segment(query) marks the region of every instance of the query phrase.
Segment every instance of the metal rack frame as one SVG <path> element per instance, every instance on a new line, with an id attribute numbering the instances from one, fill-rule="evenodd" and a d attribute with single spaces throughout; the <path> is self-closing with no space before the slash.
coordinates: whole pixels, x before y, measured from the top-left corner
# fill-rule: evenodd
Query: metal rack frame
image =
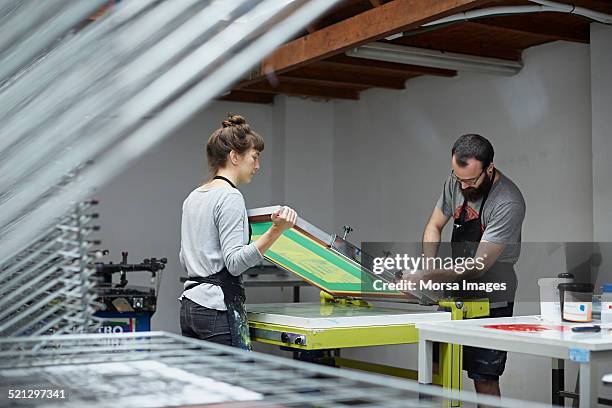
<path id="1" fill-rule="evenodd" d="M 12 0 L 0 3 L 0 140 L 0 315 L 0 334 L 7 336 L 40 335 L 52 330 L 57 333 L 85 330 L 92 321 L 94 294 L 89 264 L 87 216 L 68 212 L 83 210 L 81 202 L 194 115 L 243 76 L 263 57 L 340 0 L 295 0 L 288 2 L 273 0 L 144 0 L 117 2 L 99 17 L 87 19 L 109 0 Z"/>
<path id="2" fill-rule="evenodd" d="M 247 405 L 259 407 L 297 407 L 322 406 L 331 408 L 340 407 L 423 407 L 438 406 L 449 398 L 470 403 L 485 403 L 495 407 L 524 408 L 526 402 L 510 399 L 489 398 L 466 392 L 444 392 L 438 387 L 420 386 L 413 382 L 311 364 L 255 352 L 251 352 L 162 332 L 149 332 L 106 335 L 88 334 L 53 337 L 43 336 L 20 339 L 0 339 L 0 388 L 26 388 L 33 385 L 53 384 L 55 388 L 66 389 L 69 396 L 66 400 L 47 400 L 55 404 L 62 402 L 64 406 L 87 406 L 91 408 L 106 406 L 124 406 L 121 401 L 133 401 L 135 396 L 160 395 L 160 379 L 145 372 L 136 372 L 133 364 L 129 389 L 120 384 L 127 378 L 96 375 L 96 370 L 87 370 L 88 375 L 75 376 L 75 372 L 83 372 L 87 365 L 144 361 L 153 361 L 197 375 L 262 394 L 263 398 Z M 170 387 L 176 391 L 180 388 L 179 379 L 169 381 L 166 377 L 164 387 Z M 163 406 L 164 399 L 160 396 L 159 406 Z M 48 368 L 62 366 L 61 370 Z M 32 405 L 42 401 L 31 400 Z M 530 404 L 535 407 L 544 405 Z"/>
<path id="3" fill-rule="evenodd" d="M 96 201 L 88 201 L 79 204 L 53 227 L 34 243 L 0 266 L 0 336 L 30 336 L 54 333 L 59 334 L 92 331 L 95 327 L 94 317 L 96 296 L 92 289 L 95 285 L 95 270 L 91 264 L 95 255 L 89 251 L 98 241 L 90 239 L 90 234 L 99 228 L 91 224 L 98 214 L 90 212 Z"/>
<path id="4" fill-rule="evenodd" d="M 279 6 L 278 0 L 192 0 L 120 2 L 105 16 L 84 27 L 80 27 L 78 18 L 104 1 L 89 2 L 86 8 L 79 1 L 53 0 L 48 2 L 14 1 L 14 9 L 0 6 L 0 21 L 5 23 L 7 37 L 28 39 L 28 53 L 19 54 L 20 65 L 0 74 L 0 97 L 4 102 L 0 108 L 0 171 L 3 175 L 0 185 L 0 264 L 26 247 L 74 203 L 81 201 L 156 144 L 227 89 L 263 57 L 340 0 L 299 0 Z M 78 178 L 64 185 L 61 181 L 64 175 L 93 159 L 93 164 L 85 169 Z M 11 48 L 12 44 L 0 40 L 0 62 L 19 51 Z M 49 29 L 56 34 L 52 46 L 48 41 Z M 32 27 L 32 32 L 20 32 L 22 26 Z M 60 32 L 53 31 L 51 27 L 61 28 Z M 48 160 L 59 156 L 62 160 Z"/>

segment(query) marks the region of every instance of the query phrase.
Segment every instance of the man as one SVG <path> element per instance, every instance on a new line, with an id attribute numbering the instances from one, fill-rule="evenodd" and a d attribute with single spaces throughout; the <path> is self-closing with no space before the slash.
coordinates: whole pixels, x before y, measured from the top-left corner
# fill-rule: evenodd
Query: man
<path id="1" fill-rule="evenodd" d="M 443 228 L 452 216 L 453 222 L 451 245 L 454 260 L 460 257 L 471 257 L 482 260 L 481 264 L 468 270 L 449 269 L 425 271 L 420 274 L 419 279 L 452 282 L 496 283 L 498 288 L 505 289 L 491 292 L 469 292 L 460 294 L 464 298 L 489 297 L 492 307 L 490 317 L 512 316 L 514 296 L 517 284 L 514 266 L 520 254 L 521 228 L 525 213 L 525 203 L 521 192 L 513 182 L 496 168 L 493 162 L 494 150 L 490 142 L 482 136 L 475 134 L 467 134 L 459 137 L 452 148 L 451 173 L 445 182 L 443 191 L 424 230 L 422 242 L 425 256 L 436 256 Z M 473 381 L 477 392 L 500 396 L 499 377 L 504 371 L 507 352 L 471 347 L 464 347 L 464 368 Z"/>

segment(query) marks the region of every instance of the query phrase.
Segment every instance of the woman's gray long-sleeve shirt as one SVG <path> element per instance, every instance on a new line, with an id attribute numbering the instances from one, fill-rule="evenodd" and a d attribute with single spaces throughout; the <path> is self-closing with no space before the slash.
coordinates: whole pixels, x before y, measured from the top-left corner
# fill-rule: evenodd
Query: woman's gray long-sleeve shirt
<path id="1" fill-rule="evenodd" d="M 239 275 L 247 269 L 256 265 L 263 258 L 254 243 L 249 244 L 249 230 L 247 214 L 244 200 L 240 191 L 229 186 L 206 188 L 200 187 L 191 192 L 184 202 L 182 209 L 180 261 L 188 276 L 211 276 L 226 267 L 232 275 Z M 223 293 L 220 287 L 205 283 L 183 292 L 183 296 L 207 308 L 219 310 L 227 310 L 224 301 Z M 184 287 L 194 282 L 187 280 Z"/>

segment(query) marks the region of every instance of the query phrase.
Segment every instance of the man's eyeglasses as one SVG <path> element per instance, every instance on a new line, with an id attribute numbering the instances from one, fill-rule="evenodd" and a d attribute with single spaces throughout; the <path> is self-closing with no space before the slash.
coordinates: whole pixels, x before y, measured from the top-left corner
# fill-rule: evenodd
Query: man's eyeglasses
<path id="1" fill-rule="evenodd" d="M 451 176 L 455 181 L 460 182 L 464 184 L 473 186 L 473 185 L 477 184 L 478 181 L 486 169 L 483 169 L 481 173 L 476 177 L 467 179 L 462 179 L 458 177 L 457 177 L 453 169 L 451 172 Z"/>

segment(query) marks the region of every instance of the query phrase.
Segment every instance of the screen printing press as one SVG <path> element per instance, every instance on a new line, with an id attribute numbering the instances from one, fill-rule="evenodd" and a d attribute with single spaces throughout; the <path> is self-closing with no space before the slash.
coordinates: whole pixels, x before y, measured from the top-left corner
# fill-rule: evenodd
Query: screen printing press
<path id="1" fill-rule="evenodd" d="M 373 282 L 378 279 L 393 283 L 397 277 L 389 271 L 377 276 L 365 266 L 369 264 L 365 253 L 342 237 L 328 234 L 299 217 L 295 226 L 283 234 L 264 255 L 265 259 L 288 271 L 321 290 L 321 303 L 248 304 L 247 309 L 252 341 L 276 345 L 294 352 L 296 358 L 338 366 L 360 369 L 417 380 L 417 371 L 341 358 L 339 352 L 343 348 L 408 344 L 418 344 L 419 338 L 416 323 L 441 322 L 465 318 L 488 316 L 489 306 L 487 301 L 456 302 L 449 299 L 440 299 L 430 294 L 374 290 Z M 449 388 L 461 389 L 461 346 L 445 345 L 440 346 L 439 374 L 433 374 L 433 382 Z M 271 225 L 271 213 L 279 207 L 266 207 L 249 210 L 248 215 L 252 230 L 252 239 L 256 241 Z M 395 307 L 372 306 L 369 301 L 377 300 L 396 301 Z M 445 308 L 450 312 L 439 311 L 438 306 Z"/>

